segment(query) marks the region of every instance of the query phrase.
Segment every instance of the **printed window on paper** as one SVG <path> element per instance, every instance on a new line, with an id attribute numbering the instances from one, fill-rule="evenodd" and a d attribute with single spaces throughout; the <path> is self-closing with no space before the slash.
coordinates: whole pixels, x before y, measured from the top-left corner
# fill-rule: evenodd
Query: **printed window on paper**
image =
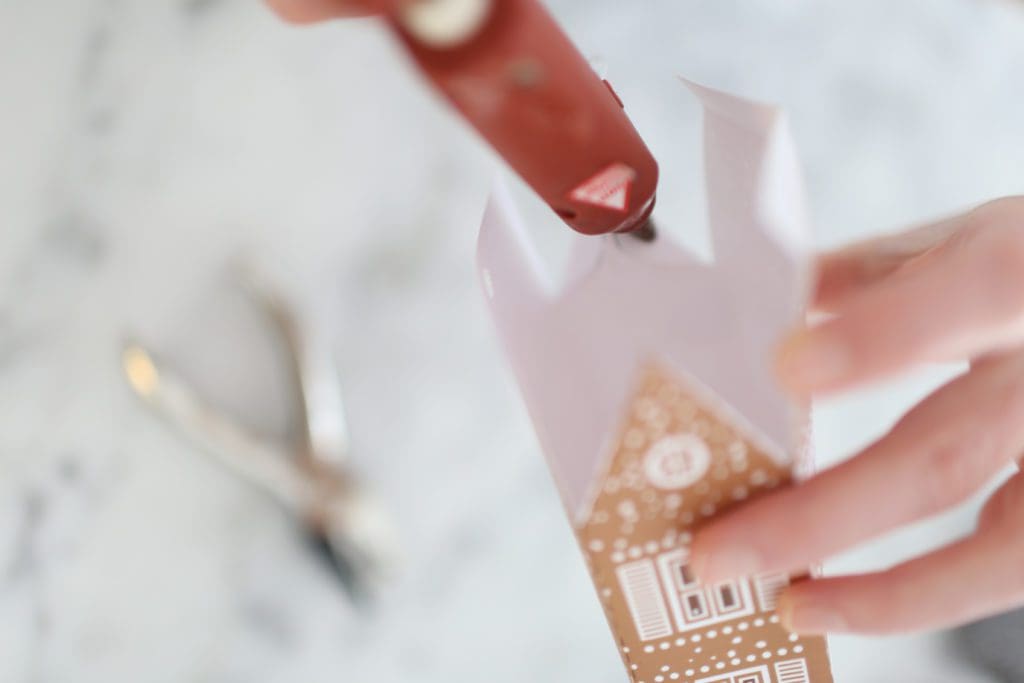
<path id="1" fill-rule="evenodd" d="M 657 558 L 660 575 L 678 630 L 683 632 L 752 614 L 755 608 L 750 589 L 746 581 L 726 581 L 710 586 L 703 586 L 696 579 L 688 564 L 688 551 L 684 548 L 664 553 Z"/>
<path id="2" fill-rule="evenodd" d="M 771 683 L 768 669 L 765 665 L 727 674 L 721 674 L 699 680 L 695 683 Z"/>
<path id="3" fill-rule="evenodd" d="M 766 679 L 759 673 L 755 673 L 751 674 L 745 674 L 738 678 L 733 678 L 738 683 L 767 683 Z"/>
<path id="4" fill-rule="evenodd" d="M 659 585 L 658 571 L 651 560 L 645 559 L 619 566 L 616 570 L 620 585 L 639 637 L 643 642 L 669 636 L 673 633 L 673 625 L 662 596 L 662 591 Z"/>
<path id="5" fill-rule="evenodd" d="M 680 590 L 684 590 L 689 587 L 696 585 L 696 581 L 688 565 L 686 564 L 679 564 L 677 572 L 677 576 L 679 580 L 679 586 Z"/>
<path id="6" fill-rule="evenodd" d="M 706 599 L 702 588 L 685 594 L 682 597 L 685 610 L 688 620 L 693 621 L 698 621 L 709 616 L 709 612 L 707 608 Z"/>
<path id="7" fill-rule="evenodd" d="M 739 588 L 736 581 L 729 581 L 718 584 L 715 588 L 714 592 L 719 614 L 728 614 L 742 610 L 744 606 L 741 601 Z"/>

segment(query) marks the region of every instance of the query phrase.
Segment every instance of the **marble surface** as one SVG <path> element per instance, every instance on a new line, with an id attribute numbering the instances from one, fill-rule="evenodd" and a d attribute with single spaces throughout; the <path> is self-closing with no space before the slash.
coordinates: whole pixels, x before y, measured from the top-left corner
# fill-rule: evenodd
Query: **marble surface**
<path id="1" fill-rule="evenodd" d="M 474 233 L 496 160 L 424 90 L 380 27 L 365 21 L 300 30 L 280 26 L 256 1 L 228 0 L 12 0 L 0 5 L 0 680 L 5 682 L 458 681 L 623 681 L 623 672 L 489 325 L 471 267 Z M 820 243 L 828 246 L 1021 189 L 1024 182 L 1024 8 L 996 0 L 708 1 L 551 0 L 552 7 L 589 54 L 602 55 L 621 95 L 665 167 L 660 215 L 688 242 L 703 247 L 696 105 L 672 83 L 673 72 L 787 106 L 804 161 Z M 271 354 L 225 285 L 224 266 L 242 252 L 279 276 L 334 337 L 361 468 L 393 512 L 409 553 L 404 573 L 369 614 L 355 614 L 274 505 L 180 441 L 133 400 L 118 373 L 117 349 L 127 335 L 140 336 L 172 354 L 238 415 L 272 433 L 283 430 L 280 377 L 261 369 Z M 839 638 L 832 643 L 839 682 L 982 682 L 942 634 L 883 640 Z M 883 430 L 914 399 L 953 370 L 936 370 L 820 407 L 816 439 L 824 463 L 835 461 Z M 832 572 L 883 566 L 966 531 L 974 504 L 839 558 Z"/>

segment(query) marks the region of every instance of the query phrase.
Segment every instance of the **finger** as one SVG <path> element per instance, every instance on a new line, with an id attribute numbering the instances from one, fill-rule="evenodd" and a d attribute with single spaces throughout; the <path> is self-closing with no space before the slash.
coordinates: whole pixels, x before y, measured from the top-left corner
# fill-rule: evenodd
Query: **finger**
<path id="1" fill-rule="evenodd" d="M 796 332 L 781 346 L 777 369 L 782 383 L 799 394 L 832 392 L 891 374 L 917 364 L 969 358 L 998 349 L 1010 348 L 1024 340 L 1024 198 L 987 205 L 969 215 L 962 233 L 907 263 L 890 276 L 848 296 L 830 320 Z"/>
<path id="2" fill-rule="evenodd" d="M 1003 487 L 1007 501 L 1013 503 L 1012 513 L 1001 518 L 1000 523 L 981 528 L 974 536 L 886 571 L 873 574 L 803 582 L 793 585 L 780 597 L 778 609 L 783 624 L 793 632 L 811 634 L 847 632 L 869 634 L 884 634 L 941 628 L 962 624 L 1024 604 L 1024 479 L 1017 475 Z"/>
<path id="3" fill-rule="evenodd" d="M 367 15 L 374 13 L 363 4 L 356 2 L 344 0 L 267 0 L 268 6 L 283 19 L 292 23 L 301 24 L 317 22 L 335 18 Z"/>
<path id="4" fill-rule="evenodd" d="M 1019 465 L 1015 474 L 987 500 L 979 515 L 978 527 L 982 530 L 993 528 L 1004 524 L 1013 520 L 1014 511 L 1024 509 L 1024 473 L 1020 472 Z"/>
<path id="5" fill-rule="evenodd" d="M 795 572 L 890 529 L 936 514 L 976 492 L 1024 448 L 1024 352 L 1015 357 L 979 366 L 942 388 L 908 413 L 887 435 L 857 456 L 797 486 L 754 501 L 699 531 L 693 544 L 693 569 L 707 583 L 759 572 Z"/>
<path id="6" fill-rule="evenodd" d="M 822 255 L 817 264 L 818 276 L 813 305 L 818 311 L 833 311 L 849 295 L 891 274 L 908 262 L 940 244 L 957 231 L 963 223 L 964 216 L 957 216 L 934 223 L 919 226 L 901 233 L 880 237 L 856 244 Z"/>

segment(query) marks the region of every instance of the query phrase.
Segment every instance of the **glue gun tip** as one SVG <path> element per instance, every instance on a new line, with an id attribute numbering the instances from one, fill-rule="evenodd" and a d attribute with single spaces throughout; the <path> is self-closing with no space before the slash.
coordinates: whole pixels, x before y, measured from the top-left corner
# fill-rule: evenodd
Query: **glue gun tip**
<path id="1" fill-rule="evenodd" d="M 657 236 L 658 232 L 655 226 L 653 219 L 649 219 L 644 225 L 628 234 L 643 242 L 653 242 Z"/>

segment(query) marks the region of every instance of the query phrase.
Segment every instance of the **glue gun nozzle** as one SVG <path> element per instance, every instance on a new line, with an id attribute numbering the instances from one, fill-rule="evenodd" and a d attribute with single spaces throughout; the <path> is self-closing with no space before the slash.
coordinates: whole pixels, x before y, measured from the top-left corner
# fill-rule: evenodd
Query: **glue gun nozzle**
<path id="1" fill-rule="evenodd" d="M 652 242 L 657 236 L 657 231 L 653 219 L 649 218 L 645 224 L 639 228 L 629 233 L 633 237 L 643 242 Z"/>

